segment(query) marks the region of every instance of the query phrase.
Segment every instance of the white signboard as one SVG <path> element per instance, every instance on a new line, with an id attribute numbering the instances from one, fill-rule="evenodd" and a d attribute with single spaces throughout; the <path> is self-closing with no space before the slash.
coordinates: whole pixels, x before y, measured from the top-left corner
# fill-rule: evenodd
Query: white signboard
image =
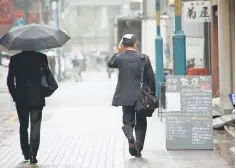
<path id="1" fill-rule="evenodd" d="M 181 111 L 181 96 L 179 92 L 173 92 L 169 93 L 169 92 L 165 94 L 166 96 L 166 101 L 167 109 L 165 109 L 169 112 L 172 112 Z"/>
<path id="2" fill-rule="evenodd" d="M 187 68 L 189 64 L 194 64 L 194 67 L 199 68 L 203 68 L 204 66 L 204 38 L 197 37 L 186 37 L 186 61 Z"/>
<path id="3" fill-rule="evenodd" d="M 184 21 L 187 22 L 210 22 L 211 20 L 211 2 L 209 1 L 190 1 L 188 2 L 184 2 Z"/>

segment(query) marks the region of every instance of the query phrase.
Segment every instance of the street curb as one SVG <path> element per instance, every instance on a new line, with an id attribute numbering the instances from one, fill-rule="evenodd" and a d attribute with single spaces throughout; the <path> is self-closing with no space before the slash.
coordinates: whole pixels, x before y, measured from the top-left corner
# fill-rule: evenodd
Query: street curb
<path id="1" fill-rule="evenodd" d="M 227 128 L 227 125 L 225 125 L 224 128 L 227 133 L 235 139 L 235 134 L 231 133 L 233 132 Z"/>

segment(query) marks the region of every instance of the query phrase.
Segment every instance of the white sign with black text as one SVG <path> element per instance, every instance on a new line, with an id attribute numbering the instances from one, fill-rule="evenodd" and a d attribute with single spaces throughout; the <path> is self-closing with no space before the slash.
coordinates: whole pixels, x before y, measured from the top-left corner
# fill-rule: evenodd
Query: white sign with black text
<path id="1" fill-rule="evenodd" d="M 210 22 L 211 20 L 211 2 L 209 1 L 191 1 L 187 2 L 184 2 L 184 21 L 187 22 Z"/>
<path id="2" fill-rule="evenodd" d="M 196 68 L 203 68 L 204 66 L 204 38 L 198 37 L 186 37 L 186 61 L 187 68 L 191 68 L 195 67 Z M 190 65 L 194 65 L 191 67 L 190 66 Z"/>

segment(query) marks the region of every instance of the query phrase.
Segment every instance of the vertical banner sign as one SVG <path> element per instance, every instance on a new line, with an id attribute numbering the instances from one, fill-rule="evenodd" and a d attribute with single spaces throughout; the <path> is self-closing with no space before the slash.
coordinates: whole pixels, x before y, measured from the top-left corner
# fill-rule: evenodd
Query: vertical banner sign
<path id="1" fill-rule="evenodd" d="M 212 136 L 213 132 L 212 109 L 212 82 L 211 76 L 166 76 L 166 100 L 167 104 L 166 121 L 166 148 L 170 150 L 200 149 L 206 149 L 210 150 L 213 149 L 213 140 Z"/>
<path id="2" fill-rule="evenodd" d="M 175 0 L 175 15 L 177 16 L 181 16 L 181 0 Z"/>
<path id="3" fill-rule="evenodd" d="M 13 0 L 0 0 L 0 24 L 12 24 L 14 15 L 13 10 Z"/>
<path id="4" fill-rule="evenodd" d="M 184 21 L 187 22 L 210 22 L 211 20 L 211 2 L 209 1 L 191 1 L 187 2 L 184 2 Z"/>

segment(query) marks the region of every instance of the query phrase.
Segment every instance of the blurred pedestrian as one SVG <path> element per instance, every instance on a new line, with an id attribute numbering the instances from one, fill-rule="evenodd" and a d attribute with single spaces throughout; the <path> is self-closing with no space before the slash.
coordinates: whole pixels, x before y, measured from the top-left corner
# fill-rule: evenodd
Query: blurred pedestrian
<path id="1" fill-rule="evenodd" d="M 48 57 L 48 62 L 51 72 L 53 75 L 54 76 L 56 76 L 56 56 L 57 55 Z"/>
<path id="2" fill-rule="evenodd" d="M 106 70 L 108 75 L 108 78 L 111 79 L 111 75 L 114 71 L 114 70 L 110 68 L 107 66 L 106 65 Z M 107 65 L 110 59 L 110 57 L 108 54 L 105 58 L 105 62 L 106 64 Z"/>
<path id="3" fill-rule="evenodd" d="M 80 56 L 77 52 L 74 56 L 74 58 L 72 60 L 73 69 L 74 73 L 74 78 L 76 82 L 82 81 L 82 73 L 81 75 L 82 71 L 82 65 L 83 67 L 82 63 L 81 54 Z"/>
<path id="4" fill-rule="evenodd" d="M 108 64 L 108 68 L 118 68 L 119 72 L 117 85 L 115 94 L 114 95 L 112 105 L 115 106 L 122 106 L 123 114 L 123 126 L 122 128 L 124 133 L 128 140 L 129 146 L 129 151 L 132 156 L 138 157 L 142 156 L 141 152 L 143 149 L 145 138 L 147 126 L 147 121 L 146 116 L 142 115 L 135 110 L 135 106 L 141 92 L 140 88 L 141 74 L 141 54 L 136 52 L 136 40 L 134 34 L 126 34 L 122 39 L 121 44 L 122 44 L 115 55 L 111 58 Z M 148 56 L 144 55 L 145 64 L 144 71 L 145 75 L 144 76 L 144 87 L 146 88 L 148 87 L 155 94 L 155 78 L 153 70 Z M 135 129 L 136 141 L 133 135 L 133 131 L 134 127 Z"/>
<path id="5" fill-rule="evenodd" d="M 15 55 L 10 58 L 9 69 L 7 79 L 7 83 L 9 91 L 15 103 L 18 115 L 20 126 L 20 140 L 21 148 L 26 161 L 30 159 L 30 163 L 36 163 L 38 162 L 36 158 L 39 147 L 40 141 L 40 132 L 42 116 L 42 111 L 45 104 L 45 98 L 43 90 L 41 84 L 41 76 L 42 69 L 41 71 L 42 66 L 49 68 L 48 66 L 47 56 L 41 53 L 32 51 L 23 51 Z M 29 116 L 30 118 L 31 127 L 30 134 L 30 142 L 29 139 L 28 134 L 29 120 Z"/>

